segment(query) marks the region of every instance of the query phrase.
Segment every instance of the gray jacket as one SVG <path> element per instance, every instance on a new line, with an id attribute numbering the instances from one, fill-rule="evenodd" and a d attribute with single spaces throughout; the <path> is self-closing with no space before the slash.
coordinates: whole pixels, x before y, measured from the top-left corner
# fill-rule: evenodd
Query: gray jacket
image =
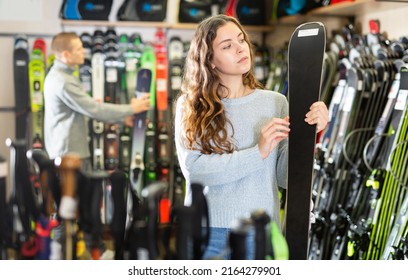
<path id="1" fill-rule="evenodd" d="M 74 69 L 56 59 L 53 66 L 48 73 L 45 79 L 44 86 L 44 102 L 45 106 L 44 129 L 44 135 L 45 147 L 51 159 L 71 152 L 76 153 L 82 158 L 86 158 L 90 157 L 90 153 L 87 139 L 88 137 L 88 132 L 87 117 L 101 121 L 110 123 L 123 122 L 126 117 L 133 114 L 132 107 L 128 104 L 122 104 L 122 105 L 105 103 L 96 101 L 85 92 L 78 77 L 73 75 Z"/>

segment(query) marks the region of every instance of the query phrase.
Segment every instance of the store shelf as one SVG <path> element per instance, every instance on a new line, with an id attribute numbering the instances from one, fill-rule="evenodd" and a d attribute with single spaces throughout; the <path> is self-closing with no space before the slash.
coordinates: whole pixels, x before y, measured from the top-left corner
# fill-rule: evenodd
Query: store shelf
<path id="1" fill-rule="evenodd" d="M 382 11 L 397 9 L 403 7 L 408 7 L 408 2 L 399 2 L 381 1 L 371 0 L 357 0 L 351 1 L 342 2 L 335 4 L 319 8 L 314 9 L 304 15 L 298 15 L 288 16 L 280 18 L 272 24 L 277 25 L 297 25 L 308 20 L 313 17 L 353 17 L 358 15 L 365 14 Z"/>
<path id="2" fill-rule="evenodd" d="M 308 15 L 315 16 L 353 16 L 370 13 L 388 10 L 401 8 L 402 7 L 407 7 L 407 3 L 399 2 L 384 1 L 368 0 L 354 0 L 356 1 L 345 2 L 341 2 L 337 4 L 332 5 L 315 9 L 309 12 Z"/>
<path id="3" fill-rule="evenodd" d="M 270 25 L 254 26 L 256 25 L 244 25 L 245 30 L 251 32 L 251 31 L 256 32 L 269 32 L 273 30 L 274 28 L 274 26 Z M 196 29 L 197 25 L 198 24 L 192 23 L 177 23 L 169 26 L 170 29 L 181 29 L 179 30 L 186 29 Z"/>
<path id="4" fill-rule="evenodd" d="M 168 29 L 181 30 L 193 30 L 197 28 L 197 24 L 193 23 L 178 23 L 172 24 L 164 22 L 152 22 L 130 21 L 104 21 L 82 20 L 61 20 L 61 26 L 78 26 L 85 27 L 83 26 L 106 27 L 122 27 L 145 28 L 157 28 L 159 27 Z M 245 30 L 249 32 L 270 32 L 275 28 L 271 25 L 259 26 L 245 25 Z"/>
<path id="5" fill-rule="evenodd" d="M 283 26 L 287 25 L 290 26 L 295 25 L 299 25 L 299 24 L 307 21 L 308 20 L 308 16 L 306 15 L 293 15 L 291 16 L 287 16 L 279 18 L 274 22 L 273 21 L 273 25 L 278 26 Z"/>
<path id="6" fill-rule="evenodd" d="M 61 25 L 66 26 L 79 26 L 83 27 L 84 26 L 107 27 L 127 27 L 150 28 L 158 28 L 156 27 L 169 28 L 170 24 L 163 22 L 148 22 L 136 21 L 138 22 L 132 21 L 104 21 L 84 20 L 61 20 Z"/>
<path id="7" fill-rule="evenodd" d="M 244 27 L 246 31 L 251 32 L 270 32 L 274 30 L 275 28 L 274 26 L 270 25 L 265 26 L 261 26 L 245 25 Z"/>
<path id="8" fill-rule="evenodd" d="M 272 32 L 276 26 L 283 25 L 297 25 L 314 17 L 353 17 L 358 15 L 407 7 L 407 2 L 398 2 L 369 0 L 356 0 L 354 1 L 347 1 L 315 9 L 304 15 L 296 15 L 279 18 L 279 19 L 270 25 L 258 26 L 245 26 L 245 30 L 252 32 Z M 153 28 L 161 27 L 163 28 L 179 30 L 194 30 L 198 25 L 194 23 L 178 23 L 156 22 L 126 21 L 103 21 L 81 20 L 62 20 L 61 23 L 64 26 L 84 26 L 107 27 L 120 27 Z"/>

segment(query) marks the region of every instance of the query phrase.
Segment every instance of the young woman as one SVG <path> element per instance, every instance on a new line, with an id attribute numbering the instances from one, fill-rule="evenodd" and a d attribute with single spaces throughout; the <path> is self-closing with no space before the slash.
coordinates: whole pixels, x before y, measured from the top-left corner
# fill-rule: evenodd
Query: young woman
<path id="1" fill-rule="evenodd" d="M 191 201 L 191 193 L 189 187 L 192 182 L 202 183 L 206 188 L 206 197 L 208 202 L 210 217 L 210 241 L 203 258 L 223 257 L 229 258 L 228 251 L 225 255 L 230 228 L 237 219 L 247 217 L 255 210 L 264 209 L 278 225 L 280 204 L 278 196 L 278 186 L 286 187 L 287 165 L 287 140 L 290 130 L 287 98 L 280 93 L 264 90 L 253 74 L 253 50 L 247 34 L 235 18 L 224 15 L 217 15 L 204 20 L 198 25 L 186 59 L 184 77 L 181 92 L 176 104 L 175 129 L 176 147 L 181 168 L 187 182 L 186 205 Z M 308 124 L 317 126 L 317 131 L 323 130 L 328 121 L 328 111 L 323 101 L 311 104 L 310 111 L 305 115 L 305 120 Z M 249 238 L 247 246 L 248 258 L 254 258 L 254 242 Z"/>

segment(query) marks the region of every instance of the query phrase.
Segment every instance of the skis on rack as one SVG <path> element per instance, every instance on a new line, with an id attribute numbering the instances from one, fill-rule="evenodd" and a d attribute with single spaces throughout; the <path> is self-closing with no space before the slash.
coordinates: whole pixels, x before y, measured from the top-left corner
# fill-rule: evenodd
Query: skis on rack
<path id="1" fill-rule="evenodd" d="M 293 33 L 289 45 L 289 111 L 291 126 L 291 131 L 289 139 L 289 150 L 288 185 L 286 205 L 286 213 L 285 234 L 289 248 L 289 259 L 307 259 L 308 253 L 310 222 L 311 188 L 316 138 L 316 128 L 305 123 L 304 118 L 311 104 L 319 100 L 320 96 L 322 71 L 322 66 L 326 40 L 325 28 L 323 24 L 315 22 L 300 25 Z"/>
<path id="2" fill-rule="evenodd" d="M 130 170 L 130 174 L 129 175 L 133 191 L 135 191 L 140 194 L 143 186 L 143 173 L 145 168 L 144 165 L 145 137 L 146 131 L 146 111 L 135 115 L 133 128 L 132 147 Z M 152 75 L 151 70 L 144 68 L 140 68 L 137 75 L 136 98 L 140 97 L 142 94 L 149 93 L 152 81 Z"/>
<path id="3" fill-rule="evenodd" d="M 162 29 L 158 29 L 155 34 L 154 46 L 156 58 L 156 105 L 158 117 L 157 120 L 158 126 L 158 167 L 159 179 L 169 182 L 170 172 L 170 130 L 169 126 L 170 122 L 170 118 L 168 86 L 168 67 L 166 43 L 166 35 Z"/>
<path id="4" fill-rule="evenodd" d="M 6 143 L 10 150 L 10 165 L 11 187 L 11 193 L 10 202 L 12 210 L 12 218 L 13 222 L 12 235 L 12 239 L 15 244 L 14 248 L 18 258 L 29 259 L 33 259 L 37 253 L 38 249 L 38 244 L 36 240 L 35 232 L 33 226 L 38 220 L 40 214 L 39 211 L 35 193 L 29 180 L 28 161 L 26 156 L 27 148 L 26 150 L 27 142 L 25 139 L 13 140 L 7 138 Z"/>
<path id="5" fill-rule="evenodd" d="M 119 103 L 118 100 L 120 96 L 121 76 L 122 71 L 124 68 L 124 63 L 119 60 L 118 49 L 119 49 L 117 36 L 114 30 L 108 30 L 105 36 L 105 55 L 106 57 L 104 62 L 105 66 L 105 88 L 104 103 Z M 119 159 L 118 152 L 118 124 L 110 124 L 106 123 L 104 135 L 105 139 L 104 144 L 105 170 L 113 170 L 117 168 Z"/>
<path id="6" fill-rule="evenodd" d="M 84 62 L 83 64 L 79 66 L 79 77 L 83 87 L 86 93 L 90 96 L 92 96 L 92 37 L 89 33 L 84 32 L 80 36 L 81 41 L 85 50 L 85 57 Z"/>
<path id="7" fill-rule="evenodd" d="M 81 181 L 82 185 L 76 190 L 79 198 L 79 229 L 89 236 L 88 241 L 91 257 L 92 259 L 97 260 L 101 258 L 103 246 L 102 245 L 104 236 L 107 237 L 109 233 L 105 230 L 103 218 L 107 215 L 101 212 L 101 205 L 106 204 L 104 200 L 104 193 L 106 186 L 106 182 L 110 175 L 107 171 L 101 170 L 91 170 L 93 171 L 81 172 Z M 81 256 L 77 255 L 78 259 Z"/>
<path id="8" fill-rule="evenodd" d="M 140 58 L 142 54 L 141 48 L 141 44 L 142 44 L 140 35 L 136 33 L 131 36 L 126 38 L 126 46 L 122 46 L 123 54 L 122 54 L 125 67 L 122 77 L 123 103 L 130 103 L 130 99 L 134 96 L 136 90 L 137 76 L 137 71 L 140 67 Z M 132 143 L 131 138 L 131 127 L 124 125 L 120 128 L 119 137 L 119 169 L 127 173 L 129 172 L 130 165 L 131 147 Z"/>
<path id="9" fill-rule="evenodd" d="M 112 221 L 110 225 L 114 246 L 115 255 L 114 258 L 116 260 L 120 260 L 125 259 L 125 253 L 126 249 L 125 242 L 126 228 L 127 206 L 129 188 L 129 184 L 128 175 L 122 170 L 114 170 L 110 175 L 110 180 L 112 187 L 113 213 L 112 217 Z"/>
<path id="10" fill-rule="evenodd" d="M 34 48 L 31 52 L 31 55 L 29 65 L 29 77 L 30 89 L 31 111 L 31 130 L 32 132 L 29 138 L 32 143 L 31 146 L 34 148 L 42 149 L 44 145 L 43 142 L 43 117 L 44 107 L 43 88 L 43 84 L 45 77 L 46 71 L 44 61 L 44 54 L 42 50 L 38 48 Z"/>
<path id="11" fill-rule="evenodd" d="M 329 198 L 331 205 L 335 205 L 336 207 L 331 208 L 332 218 L 337 226 L 336 228 L 330 228 L 330 233 L 325 241 L 325 246 L 332 246 L 333 250 L 331 258 L 338 259 L 342 254 L 345 243 L 345 229 L 347 228 L 348 214 L 347 210 L 344 204 L 342 197 L 347 196 L 348 191 L 352 193 L 348 187 L 351 171 L 357 172 L 356 170 L 352 170 L 352 168 L 345 159 L 344 150 L 347 136 L 353 127 L 356 121 L 356 114 L 359 110 L 361 102 L 362 90 L 362 73 L 360 69 L 356 67 L 351 67 L 347 72 L 347 88 L 345 93 L 343 105 L 340 111 L 339 118 L 339 127 L 331 157 L 334 161 L 334 176 L 335 180 L 331 183 L 331 192 Z M 355 199 L 355 195 L 350 198 Z"/>
<path id="12" fill-rule="evenodd" d="M 340 115 L 346 94 L 347 88 L 347 73 L 351 66 L 351 64 L 348 59 L 344 58 L 339 62 L 339 78 L 338 83 L 334 89 L 329 108 L 329 123 L 325 130 L 323 131 L 318 144 L 314 178 L 313 194 L 314 198 L 314 212 L 316 220 L 312 226 L 309 259 L 323 259 L 324 238 L 328 230 L 328 218 L 329 214 L 327 210 L 329 203 L 329 197 L 332 190 L 332 186 L 335 170 L 335 164 L 332 152 L 340 125 Z"/>
<path id="13" fill-rule="evenodd" d="M 38 195 L 39 199 L 38 198 L 40 213 L 40 215 L 36 223 L 36 231 L 38 246 L 38 252 L 35 259 L 44 260 L 49 260 L 52 254 L 52 244 L 56 242 L 51 240 L 51 232 L 58 224 L 58 220 L 53 217 L 59 206 L 59 198 L 57 193 L 60 187 L 58 184 L 58 179 L 54 169 L 54 161 L 48 157 L 47 152 L 43 149 L 34 149 L 27 150 L 27 157 L 31 163 L 36 165 L 37 176 L 39 177 L 39 185 L 40 191 Z"/>
<path id="14" fill-rule="evenodd" d="M 0 260 L 8 260 L 7 248 L 11 242 L 11 232 L 12 234 L 11 225 L 10 219 L 11 215 L 10 210 L 6 197 L 7 196 L 6 181 L 8 173 L 7 163 L 5 158 L 0 154 Z"/>
<path id="15" fill-rule="evenodd" d="M 395 106 L 393 110 L 389 130 L 390 135 L 386 140 L 393 143 L 390 149 L 386 144 L 386 150 L 389 151 L 385 165 L 382 181 L 380 186 L 381 190 L 372 220 L 372 229 L 370 235 L 370 240 L 367 251 L 366 259 L 378 259 L 382 256 L 384 258 L 389 258 L 392 249 L 386 246 L 393 245 L 395 240 L 391 240 L 399 237 L 395 236 L 403 233 L 396 233 L 398 227 L 402 226 L 403 218 L 404 213 L 397 214 L 399 210 L 402 211 L 404 206 L 402 203 L 406 191 L 407 177 L 406 179 L 407 164 L 406 157 L 407 151 L 406 144 L 408 137 L 408 128 L 406 104 L 407 100 L 407 74 L 406 67 L 401 67 L 401 73 L 400 88 Z M 393 224 L 396 229 L 391 229 Z M 386 243 L 388 239 L 389 244 Z"/>
<path id="16" fill-rule="evenodd" d="M 157 146 L 157 123 L 156 96 L 156 56 L 154 47 L 151 45 L 145 45 L 142 50 L 141 63 L 141 68 L 149 69 L 151 73 L 150 99 L 151 103 L 151 108 L 147 111 L 146 116 L 145 144 L 144 155 L 143 159 L 145 168 L 142 174 L 143 177 L 144 185 L 154 182 L 158 178 L 157 163 L 157 153 L 158 155 Z"/>
<path id="17" fill-rule="evenodd" d="M 13 55 L 14 85 L 15 91 L 16 129 L 16 139 L 26 139 L 27 133 L 28 123 L 28 119 L 30 108 L 30 91 L 28 74 L 29 62 L 29 52 L 28 41 L 26 36 L 20 35 L 15 38 Z"/>
<path id="18" fill-rule="evenodd" d="M 393 259 L 397 255 L 396 252 L 398 250 L 401 240 L 404 236 L 404 233 L 407 227 L 408 221 L 408 196 L 406 193 L 399 212 L 397 216 L 386 243 L 384 251 L 382 254 L 382 259 L 384 260 Z"/>
<path id="19" fill-rule="evenodd" d="M 183 50 L 184 52 L 183 42 L 179 36 L 170 37 L 168 48 L 169 71 L 168 75 L 169 83 L 169 96 L 170 100 L 175 100 L 180 90 L 182 81 L 182 74 L 184 62 L 183 59 Z M 171 167 L 169 187 L 169 197 L 172 203 L 173 207 L 184 205 L 185 181 L 178 162 L 177 153 L 174 140 L 172 143 L 170 151 L 170 159 Z M 170 108 L 172 120 L 173 119 L 174 109 L 171 105 Z"/>
<path id="20" fill-rule="evenodd" d="M 103 35 L 95 32 L 93 39 L 93 52 L 91 61 L 92 71 L 92 95 L 94 99 L 100 102 L 104 101 L 105 84 L 104 80 L 105 74 L 104 64 L 105 56 L 103 52 L 103 48 L 104 40 Z M 93 119 L 91 126 L 92 159 L 93 169 L 98 170 L 105 170 L 104 155 L 104 123 Z"/>

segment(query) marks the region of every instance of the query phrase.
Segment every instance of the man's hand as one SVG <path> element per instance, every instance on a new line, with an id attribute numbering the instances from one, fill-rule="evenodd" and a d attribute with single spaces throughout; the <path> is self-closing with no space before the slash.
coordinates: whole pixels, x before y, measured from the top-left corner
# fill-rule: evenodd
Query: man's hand
<path id="1" fill-rule="evenodd" d="M 149 110 L 151 106 L 150 105 L 150 94 L 145 94 L 138 98 L 132 98 L 131 101 L 131 105 L 134 113 L 136 114 Z"/>

